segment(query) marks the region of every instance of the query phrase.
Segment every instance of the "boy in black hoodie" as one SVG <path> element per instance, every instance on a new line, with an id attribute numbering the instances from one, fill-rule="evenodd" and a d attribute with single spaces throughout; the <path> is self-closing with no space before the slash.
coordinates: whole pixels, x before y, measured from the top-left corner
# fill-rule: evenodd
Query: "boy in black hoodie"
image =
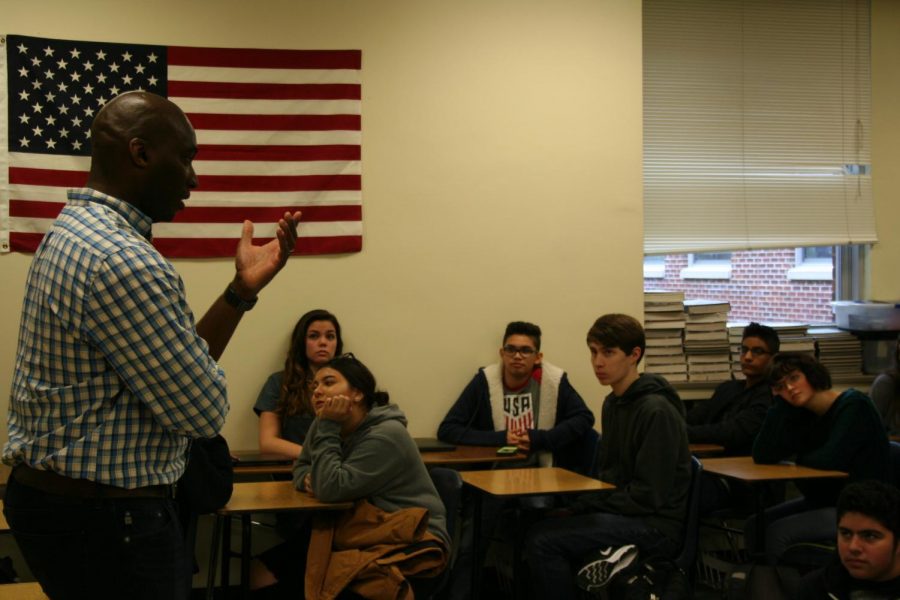
<path id="1" fill-rule="evenodd" d="M 537 523 L 526 535 L 525 555 L 531 568 L 532 587 L 536 598 L 576 598 L 576 568 L 589 563 L 579 574 L 579 581 L 585 588 L 598 589 L 636 558 L 671 557 L 678 551 L 690 482 L 691 470 L 683 405 L 675 390 L 661 376 L 638 373 L 637 366 L 645 350 L 644 330 L 635 318 L 621 314 L 609 314 L 598 318 L 586 336 L 594 372 L 601 384 L 612 388 L 603 405 L 599 479 L 616 485 L 616 489 L 578 498 L 560 518 L 553 518 Z"/>

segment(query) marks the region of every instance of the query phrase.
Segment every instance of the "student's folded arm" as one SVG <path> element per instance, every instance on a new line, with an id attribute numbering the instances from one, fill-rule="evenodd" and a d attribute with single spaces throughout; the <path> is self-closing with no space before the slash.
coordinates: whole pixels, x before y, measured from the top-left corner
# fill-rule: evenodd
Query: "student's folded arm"
<path id="1" fill-rule="evenodd" d="M 491 414 L 486 381 L 482 372 L 479 372 L 464 389 L 439 426 L 436 436 L 442 441 L 454 444 L 493 446 L 500 446 L 506 444 L 506 431 L 495 431 Z"/>
<path id="2" fill-rule="evenodd" d="M 775 397 L 767 413 L 762 426 L 754 442 L 752 454 L 754 462 L 762 464 L 774 464 L 796 453 L 797 448 L 796 444 L 797 430 L 803 419 L 804 415 L 796 411 L 808 412 L 791 406 L 779 397 Z"/>
<path id="3" fill-rule="evenodd" d="M 556 422 L 552 428 L 537 430 L 529 430 L 532 451 L 538 451 L 547 450 L 553 452 L 578 440 L 594 425 L 595 419 L 594 415 L 577 392 L 569 382 L 566 374 L 563 374 L 559 388 L 557 403 Z"/>
<path id="4" fill-rule="evenodd" d="M 325 502 L 353 501 L 371 496 L 387 485 L 407 468 L 408 462 L 401 460 L 402 450 L 395 437 L 371 433 L 355 444 L 347 456 L 343 456 L 340 434 L 340 424 L 332 421 L 322 420 L 319 424 L 317 437 L 312 443 L 308 442 L 304 449 L 310 448 L 312 489 L 316 497 Z"/>

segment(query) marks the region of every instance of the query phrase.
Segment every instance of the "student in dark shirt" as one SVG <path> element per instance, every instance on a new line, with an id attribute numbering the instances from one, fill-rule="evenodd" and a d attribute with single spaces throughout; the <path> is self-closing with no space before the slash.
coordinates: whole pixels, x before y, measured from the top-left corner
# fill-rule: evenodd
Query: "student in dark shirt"
<path id="1" fill-rule="evenodd" d="M 835 535 L 835 506 L 839 492 L 845 483 L 869 479 L 887 480 L 889 460 L 887 436 L 873 403 L 866 395 L 852 388 L 840 393 L 831 389 L 831 378 L 828 370 L 811 356 L 801 353 L 780 353 L 773 358 L 769 379 L 775 398 L 753 448 L 754 462 L 770 465 L 783 460 L 794 460 L 796 464 L 816 468 L 849 472 L 849 479 L 800 479 L 795 483 L 803 496 L 774 507 L 766 512 L 767 527 L 765 549 L 767 559 L 772 565 L 791 544 L 803 541 L 832 540 Z M 755 535 L 755 519 L 751 518 L 746 525 L 747 547 L 759 551 Z"/>
<path id="2" fill-rule="evenodd" d="M 800 588 L 802 600 L 816 600 L 823 598 L 838 600 L 862 599 L 873 600 L 892 600 L 900 598 L 900 490 L 888 484 L 870 480 L 849 485 L 842 491 L 837 504 L 838 552 L 832 564 L 808 575 Z"/>
<path id="3" fill-rule="evenodd" d="M 771 389 L 766 379 L 766 372 L 772 358 L 779 350 L 780 344 L 778 334 L 773 328 L 757 323 L 750 323 L 743 331 L 740 351 L 741 371 L 745 380 L 728 380 L 719 385 L 709 400 L 696 402 L 687 415 L 687 429 L 689 442 L 718 444 L 724 447 L 726 456 L 745 456 L 751 453 L 754 440 L 762 425 L 772 401 Z M 707 514 L 718 509 L 747 504 L 752 500 L 752 490 L 733 481 L 727 481 L 704 471 L 701 483 L 701 514 Z"/>

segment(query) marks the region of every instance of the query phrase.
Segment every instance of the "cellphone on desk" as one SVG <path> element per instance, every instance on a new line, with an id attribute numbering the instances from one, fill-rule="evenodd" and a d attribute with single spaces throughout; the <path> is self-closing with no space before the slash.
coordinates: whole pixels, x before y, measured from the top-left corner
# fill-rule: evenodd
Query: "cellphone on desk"
<path id="1" fill-rule="evenodd" d="M 502 456 L 513 455 L 517 453 L 519 449 L 515 446 L 510 445 L 506 446 L 503 446 L 498 449 L 496 453 L 497 455 Z"/>

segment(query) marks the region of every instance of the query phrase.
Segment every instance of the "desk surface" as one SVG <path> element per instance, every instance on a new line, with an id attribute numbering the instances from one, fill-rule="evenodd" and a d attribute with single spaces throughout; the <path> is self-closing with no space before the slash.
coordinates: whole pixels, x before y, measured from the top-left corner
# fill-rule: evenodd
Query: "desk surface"
<path id="1" fill-rule="evenodd" d="M 10 530 L 8 523 L 5 518 L 3 511 L 4 505 L 2 500 L 0 500 L 0 532 L 5 532 Z"/>
<path id="2" fill-rule="evenodd" d="M 698 457 L 709 457 L 721 455 L 725 452 L 724 446 L 711 443 L 689 443 L 689 449 L 692 454 Z"/>
<path id="3" fill-rule="evenodd" d="M 351 502 L 333 503 L 323 502 L 308 494 L 295 489 L 291 481 L 263 481 L 260 482 L 235 483 L 232 497 L 226 505 L 217 511 L 220 514 L 232 514 L 278 511 L 330 510 L 341 510 L 353 507 Z"/>
<path id="4" fill-rule="evenodd" d="M 466 471 L 460 473 L 464 482 L 494 496 L 519 496 L 596 491 L 614 489 L 614 485 L 591 478 L 557 467 L 542 468 L 504 469 L 481 471 Z"/>
<path id="5" fill-rule="evenodd" d="M 478 446 L 458 445 L 454 450 L 446 451 L 435 451 L 421 452 L 421 456 L 426 466 L 474 464 L 478 463 L 509 462 L 525 460 L 528 455 L 518 453 L 511 455 L 497 455 L 498 447 L 490 446 Z"/>
<path id="6" fill-rule="evenodd" d="M 738 457 L 709 458 L 703 460 L 703 467 L 705 471 L 729 478 L 750 482 L 786 480 L 825 478 L 845 478 L 849 476 L 846 472 L 816 469 L 797 465 L 777 464 L 755 464 L 751 456 Z"/>

